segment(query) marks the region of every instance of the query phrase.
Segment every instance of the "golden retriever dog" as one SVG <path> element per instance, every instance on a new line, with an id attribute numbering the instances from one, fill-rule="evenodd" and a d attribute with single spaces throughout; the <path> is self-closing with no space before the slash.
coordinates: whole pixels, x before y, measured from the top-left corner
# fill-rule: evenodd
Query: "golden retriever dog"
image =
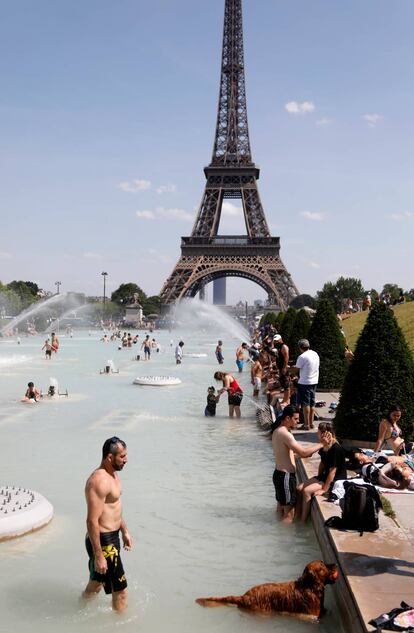
<path id="1" fill-rule="evenodd" d="M 295 581 L 276 583 L 268 583 L 255 586 L 240 596 L 199 598 L 195 601 L 202 606 L 218 606 L 222 604 L 235 605 L 241 609 L 268 614 L 278 614 L 299 616 L 309 619 L 318 619 L 324 612 L 324 594 L 325 584 L 334 584 L 338 577 L 338 570 L 335 564 L 326 564 L 322 561 L 316 560 L 309 563 L 305 568 L 302 575 Z"/>

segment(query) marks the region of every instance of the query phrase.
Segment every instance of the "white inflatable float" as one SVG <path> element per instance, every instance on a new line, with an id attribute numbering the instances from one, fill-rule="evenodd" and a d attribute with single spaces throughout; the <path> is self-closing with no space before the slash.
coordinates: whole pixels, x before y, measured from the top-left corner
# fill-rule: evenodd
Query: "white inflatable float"
<path id="1" fill-rule="evenodd" d="M 51 521 L 54 512 L 53 507 L 48 500 L 39 493 L 29 489 L 16 486 L 10 486 L 4 485 L 0 487 L 0 541 L 20 536 L 40 528 L 46 525 Z"/>
<path id="2" fill-rule="evenodd" d="M 205 353 L 183 353 L 183 357 L 194 358 L 202 358 L 207 357 L 207 354 Z"/>
<path id="3" fill-rule="evenodd" d="M 140 376 L 134 379 L 133 384 L 139 385 L 154 386 L 168 386 L 180 384 L 182 382 L 179 378 L 171 376 Z"/>

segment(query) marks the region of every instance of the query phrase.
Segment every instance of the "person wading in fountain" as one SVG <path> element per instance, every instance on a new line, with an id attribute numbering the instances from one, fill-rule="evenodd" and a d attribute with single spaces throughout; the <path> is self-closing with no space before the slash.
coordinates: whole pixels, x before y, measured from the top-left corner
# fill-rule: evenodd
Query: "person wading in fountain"
<path id="1" fill-rule="evenodd" d="M 231 374 L 223 372 L 215 372 L 214 379 L 223 383 L 223 387 L 216 393 L 219 397 L 223 392 L 228 391 L 229 417 L 233 417 L 234 413 L 239 419 L 241 416 L 240 406 L 243 396 L 243 392 L 236 380 Z"/>
<path id="2" fill-rule="evenodd" d="M 239 373 L 243 372 L 243 368 L 245 360 L 245 355 L 244 357 L 245 352 L 248 348 L 248 347 L 247 343 L 242 343 L 236 350 L 236 364 L 238 368 Z"/>
<path id="3" fill-rule="evenodd" d="M 304 458 L 309 457 L 321 449 L 324 445 L 319 443 L 306 448 L 296 441 L 291 431 L 296 427 L 299 421 L 299 408 L 288 404 L 283 410 L 279 424 L 277 419 L 272 435 L 272 444 L 275 460 L 275 469 L 273 475 L 273 480 L 277 504 L 277 508 L 278 518 L 284 523 L 292 523 L 295 516 L 295 508 L 297 500 L 297 489 L 295 459 L 295 455 Z"/>
<path id="4" fill-rule="evenodd" d="M 51 337 L 51 347 L 53 352 L 57 353 L 57 352 L 59 348 L 59 340 L 57 336 L 54 332 L 52 332 Z"/>
<path id="5" fill-rule="evenodd" d="M 123 468 L 127 462 L 127 450 L 125 442 L 116 436 L 105 441 L 102 451 L 102 460 L 100 466 L 91 474 L 86 483 L 85 491 L 87 506 L 87 526 L 86 547 L 89 557 L 90 578 L 82 596 L 87 599 L 93 598 L 104 586 L 105 594 L 112 594 L 112 607 L 114 611 L 123 612 L 127 607 L 127 583 L 120 555 L 120 546 L 119 531 L 121 531 L 124 548 L 129 551 L 132 547 L 132 540 L 122 515 L 121 493 L 122 487 L 118 474 Z"/>

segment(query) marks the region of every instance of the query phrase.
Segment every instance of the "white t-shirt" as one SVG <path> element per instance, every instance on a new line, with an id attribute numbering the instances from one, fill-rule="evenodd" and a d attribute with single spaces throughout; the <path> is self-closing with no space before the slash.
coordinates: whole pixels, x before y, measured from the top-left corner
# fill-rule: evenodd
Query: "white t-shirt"
<path id="1" fill-rule="evenodd" d="M 296 365 L 300 370 L 298 383 L 305 385 L 317 385 L 319 378 L 319 369 L 320 359 L 318 354 L 312 350 L 308 350 L 304 352 L 297 358 Z"/>

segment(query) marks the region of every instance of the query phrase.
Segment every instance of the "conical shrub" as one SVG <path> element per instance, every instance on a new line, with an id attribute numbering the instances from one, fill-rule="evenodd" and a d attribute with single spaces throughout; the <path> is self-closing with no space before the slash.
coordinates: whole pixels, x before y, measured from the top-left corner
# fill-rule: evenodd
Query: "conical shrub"
<path id="1" fill-rule="evenodd" d="M 277 316 L 276 313 L 272 312 L 266 312 L 262 317 L 259 323 L 259 327 L 261 327 L 265 325 L 266 324 L 270 324 L 276 327 L 277 320 Z"/>
<path id="2" fill-rule="evenodd" d="M 309 335 L 309 332 L 311 324 L 310 318 L 308 312 L 304 309 L 300 309 L 296 314 L 295 319 L 291 333 L 289 341 L 284 341 L 289 347 L 289 354 L 291 359 L 295 360 L 301 352 L 300 351 L 298 345 L 298 341 L 303 338 L 307 339 Z"/>
<path id="3" fill-rule="evenodd" d="M 349 439 L 371 441 L 377 440 L 379 421 L 387 412 L 391 405 L 398 404 L 402 407 L 403 413 L 400 423 L 405 440 L 412 437 L 414 414 L 414 362 L 409 348 L 392 310 L 384 303 L 376 303 L 372 308 L 357 342 L 353 360 L 347 372 L 334 422 L 338 436 Z"/>
<path id="4" fill-rule="evenodd" d="M 296 317 L 296 310 L 290 306 L 284 315 L 284 316 L 280 326 L 280 333 L 284 341 L 286 342 L 290 340 L 291 335 Z"/>
<path id="5" fill-rule="evenodd" d="M 278 332 L 279 334 L 280 332 L 281 327 L 285 314 L 286 313 L 281 312 L 280 311 L 277 315 L 276 319 L 275 326 Z"/>
<path id="6" fill-rule="evenodd" d="M 320 357 L 320 366 L 318 387 L 321 389 L 341 389 L 343 382 L 346 369 L 346 364 L 344 356 L 345 346 L 345 340 L 340 328 L 339 322 L 334 310 L 332 303 L 326 299 L 321 299 L 318 303 L 317 311 L 313 319 L 309 333 L 309 339 L 312 349 L 316 351 Z"/>

